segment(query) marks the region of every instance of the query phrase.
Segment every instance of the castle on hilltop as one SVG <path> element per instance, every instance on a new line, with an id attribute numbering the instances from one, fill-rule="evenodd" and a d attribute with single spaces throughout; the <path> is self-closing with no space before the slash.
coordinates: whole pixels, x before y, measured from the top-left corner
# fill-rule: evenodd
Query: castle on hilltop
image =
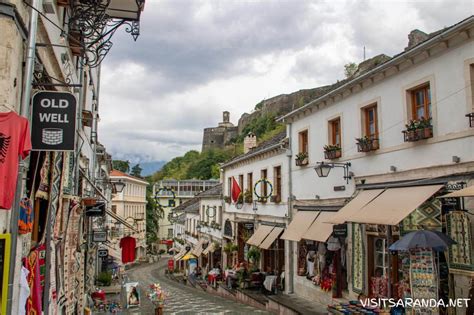
<path id="1" fill-rule="evenodd" d="M 217 127 L 205 128 L 203 133 L 202 150 L 203 151 L 210 149 L 219 148 L 224 148 L 226 144 L 230 140 L 238 135 L 238 127 L 233 125 L 230 121 L 230 113 L 227 111 L 223 111 L 223 121 L 219 123 Z"/>

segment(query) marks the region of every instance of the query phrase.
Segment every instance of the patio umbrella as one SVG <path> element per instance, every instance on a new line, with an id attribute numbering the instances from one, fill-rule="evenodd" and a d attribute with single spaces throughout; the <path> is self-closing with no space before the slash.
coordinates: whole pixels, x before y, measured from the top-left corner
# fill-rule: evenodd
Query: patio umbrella
<path id="1" fill-rule="evenodd" d="M 185 261 L 190 259 L 194 259 L 198 258 L 194 255 L 190 253 L 187 254 L 183 257 L 180 259 Z"/>
<path id="2" fill-rule="evenodd" d="M 444 251 L 448 247 L 456 243 L 456 242 L 447 236 L 440 232 L 437 232 L 425 230 L 421 230 L 408 233 L 401 239 L 392 244 L 389 249 L 393 251 L 406 251 L 411 249 L 420 248 L 429 248 L 433 249 L 437 251 Z"/>

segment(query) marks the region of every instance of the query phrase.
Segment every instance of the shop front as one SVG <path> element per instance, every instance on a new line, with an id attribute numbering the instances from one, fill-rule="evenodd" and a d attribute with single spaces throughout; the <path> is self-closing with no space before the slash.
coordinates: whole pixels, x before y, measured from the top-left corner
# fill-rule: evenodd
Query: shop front
<path id="1" fill-rule="evenodd" d="M 333 211 L 309 211 L 299 210 L 296 214 L 281 238 L 292 241 L 297 242 L 296 263 L 296 273 L 294 276 L 294 290 L 297 295 L 326 304 L 330 304 L 333 298 L 342 298 L 348 286 L 347 281 L 347 261 L 346 257 L 347 245 L 346 238 L 348 230 L 343 227 L 328 223 L 337 212 Z"/>

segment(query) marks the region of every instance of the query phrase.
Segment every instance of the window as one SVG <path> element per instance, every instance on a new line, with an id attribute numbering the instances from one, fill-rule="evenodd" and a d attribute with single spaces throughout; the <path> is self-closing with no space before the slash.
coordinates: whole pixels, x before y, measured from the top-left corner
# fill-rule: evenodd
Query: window
<path id="1" fill-rule="evenodd" d="M 240 175 L 239 176 L 239 185 L 241 190 L 243 191 L 244 189 L 244 175 L 242 174 Z"/>
<path id="2" fill-rule="evenodd" d="M 260 184 L 261 194 L 263 196 L 267 196 L 267 185 L 266 183 L 262 183 Z M 261 178 L 263 179 L 267 179 L 267 169 L 263 169 L 262 171 L 261 169 Z"/>
<path id="3" fill-rule="evenodd" d="M 248 173 L 247 176 L 247 188 L 250 193 L 251 196 L 253 196 L 253 173 Z"/>
<path id="4" fill-rule="evenodd" d="M 274 167 L 274 176 L 275 192 L 274 197 L 275 195 L 275 202 L 280 202 L 281 200 L 282 187 L 281 186 L 281 166 L 276 166 L 278 167 Z"/>
<path id="5" fill-rule="evenodd" d="M 218 209 L 218 213 L 216 215 L 216 222 L 220 224 L 222 224 L 222 206 L 219 206 Z"/>
<path id="6" fill-rule="evenodd" d="M 173 236 L 173 229 L 172 228 L 168 228 L 168 238 L 172 238 Z"/>
<path id="7" fill-rule="evenodd" d="M 329 135 L 330 133 L 329 143 L 332 145 L 336 145 L 341 146 L 341 121 L 340 117 L 337 118 L 330 121 L 329 122 Z"/>
<path id="8" fill-rule="evenodd" d="M 232 197 L 232 177 L 229 177 L 228 180 L 228 185 L 227 190 L 229 198 L 231 195 Z"/>
<path id="9" fill-rule="evenodd" d="M 112 205 L 111 209 L 114 214 L 118 213 L 117 212 L 117 206 L 116 205 Z"/>
<path id="10" fill-rule="evenodd" d="M 378 137 L 378 125 L 377 108 L 377 104 L 373 104 L 366 107 L 362 109 L 363 111 L 364 136 L 366 136 L 372 139 L 374 139 Z"/>
<path id="11" fill-rule="evenodd" d="M 205 205 L 202 205 L 201 220 L 202 221 L 207 221 L 206 216 Z"/>
<path id="12" fill-rule="evenodd" d="M 299 140 L 299 153 L 308 153 L 308 130 L 304 130 L 304 131 L 299 132 L 298 138 Z"/>
<path id="13" fill-rule="evenodd" d="M 431 99 L 430 88 L 429 84 L 410 91 L 411 95 L 412 115 L 412 119 L 417 120 L 424 118 L 432 118 L 431 105 Z"/>

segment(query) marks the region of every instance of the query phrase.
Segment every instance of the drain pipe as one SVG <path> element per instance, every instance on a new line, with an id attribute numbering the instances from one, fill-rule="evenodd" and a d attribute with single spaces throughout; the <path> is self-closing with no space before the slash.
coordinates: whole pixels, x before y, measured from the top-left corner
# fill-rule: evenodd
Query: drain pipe
<path id="1" fill-rule="evenodd" d="M 18 225 L 19 213 L 18 209 L 25 185 L 24 182 L 28 168 L 28 164 L 29 160 L 19 162 L 19 172 L 18 176 L 13 209 L 11 211 L 10 223 L 11 243 L 11 251 L 9 271 L 8 296 L 7 301 L 7 314 L 13 314 L 13 300 L 15 277 L 18 281 L 19 278 L 14 276 L 17 268 Z M 30 121 L 30 112 L 29 110 L 32 86 L 33 72 L 34 68 L 36 45 L 37 24 L 38 20 L 38 11 L 34 10 L 42 6 L 42 0 L 32 0 L 30 18 L 30 23 L 28 37 L 28 41 L 26 62 L 24 88 L 23 96 L 20 111 L 20 115 L 26 118 Z"/>
<path id="2" fill-rule="evenodd" d="M 291 222 L 292 218 L 293 197 L 292 176 L 292 136 L 291 138 L 292 126 L 290 122 L 286 126 L 288 140 L 289 138 L 288 149 L 286 155 L 288 158 L 288 213 L 287 211 L 288 222 Z M 294 248 L 295 242 L 289 240 L 285 240 L 286 245 L 288 249 L 288 265 L 286 293 L 290 294 L 294 292 L 294 272 L 295 274 L 294 265 Z"/>

